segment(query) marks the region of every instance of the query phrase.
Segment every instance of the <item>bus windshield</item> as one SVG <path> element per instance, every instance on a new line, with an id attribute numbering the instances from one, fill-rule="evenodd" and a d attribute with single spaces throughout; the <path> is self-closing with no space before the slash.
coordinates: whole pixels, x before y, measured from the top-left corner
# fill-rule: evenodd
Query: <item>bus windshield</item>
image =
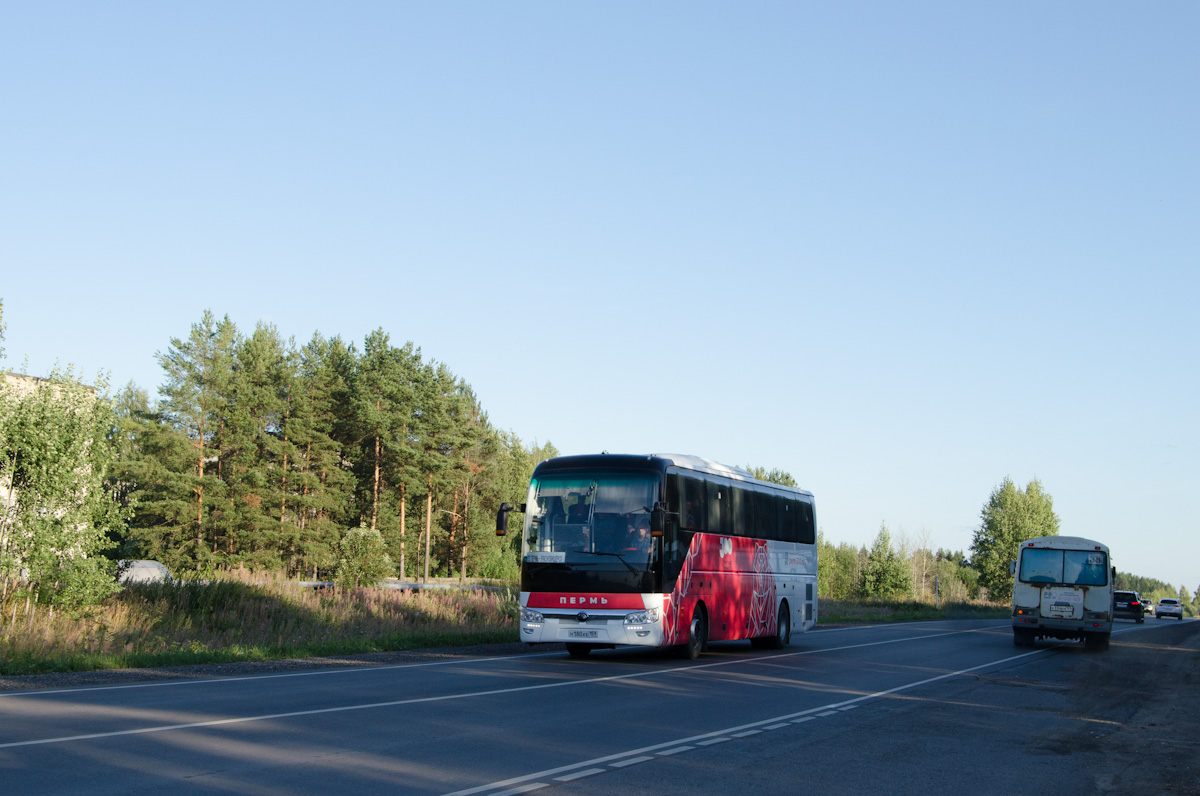
<path id="1" fill-rule="evenodd" d="M 569 554 L 616 555 L 627 561 L 644 567 L 649 563 L 653 549 L 649 527 L 650 509 L 658 498 L 660 481 L 656 475 L 636 473 L 603 473 L 589 476 L 573 474 L 549 475 L 532 481 L 527 511 L 523 547 L 524 558 L 531 561 L 566 561 Z M 571 555 L 571 559 L 582 560 L 584 556 Z"/>
<path id="2" fill-rule="evenodd" d="M 1092 586 L 1102 586 L 1108 583 L 1107 555 L 1101 551 L 1060 550 L 1036 548 L 1025 548 L 1022 553 L 1019 578 L 1022 582 L 1033 583 Z"/>

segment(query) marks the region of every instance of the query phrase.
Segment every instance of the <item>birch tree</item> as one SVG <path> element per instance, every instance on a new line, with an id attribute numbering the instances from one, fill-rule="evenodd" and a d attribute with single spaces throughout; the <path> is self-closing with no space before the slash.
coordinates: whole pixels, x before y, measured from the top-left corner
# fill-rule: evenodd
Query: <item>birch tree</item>
<path id="1" fill-rule="evenodd" d="M 54 606 L 73 606 L 97 601 L 115 590 L 115 565 L 101 554 L 110 547 L 109 534 L 119 534 L 126 513 L 104 485 L 116 462 L 110 433 L 116 422 L 111 403 L 102 393 L 107 386 L 101 378 L 95 388 L 83 385 L 69 371 L 52 373 L 49 379 L 32 381 L 18 390 L 6 384 L 0 391 L 0 480 L 6 491 L 0 523 L 0 578 L 4 578 L 3 593 L 8 595 L 15 581 L 23 582 L 31 598 Z"/>
<path id="2" fill-rule="evenodd" d="M 1059 535 L 1059 520 L 1053 509 L 1053 500 L 1037 479 L 1031 480 L 1023 491 L 1007 477 L 993 491 L 981 511 L 981 524 L 972 541 L 972 564 L 979 573 L 979 583 L 988 589 L 990 598 L 995 601 L 1006 601 L 1012 598 L 1013 577 L 1009 570 L 1009 562 L 1015 560 L 1020 542 L 1033 538 Z"/>

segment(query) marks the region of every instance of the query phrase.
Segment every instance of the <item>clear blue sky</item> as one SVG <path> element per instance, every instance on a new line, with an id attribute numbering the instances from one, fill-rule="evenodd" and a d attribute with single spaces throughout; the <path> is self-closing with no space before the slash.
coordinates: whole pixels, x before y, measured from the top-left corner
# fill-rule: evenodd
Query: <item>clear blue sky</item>
<path id="1" fill-rule="evenodd" d="M 248 332 L 261 320 L 304 343 L 315 331 L 356 341 L 379 326 L 398 344 L 411 340 L 473 385 L 494 424 L 567 452 L 679 452 L 787 470 L 817 495 L 819 524 L 831 541 L 870 544 L 881 524 L 948 549 L 968 550 L 984 502 L 1006 475 L 1022 485 L 1037 476 L 1052 495 L 1065 532 L 1109 542 L 1118 568 L 1195 589 L 1200 585 L 1198 366 L 1200 273 L 1200 4 L 1158 3 L 322 3 L 4 3 L 0 9 L 0 287 L 7 330 L 2 368 L 45 375 L 57 360 L 156 392 L 162 377 L 154 357 L 210 308 Z"/>

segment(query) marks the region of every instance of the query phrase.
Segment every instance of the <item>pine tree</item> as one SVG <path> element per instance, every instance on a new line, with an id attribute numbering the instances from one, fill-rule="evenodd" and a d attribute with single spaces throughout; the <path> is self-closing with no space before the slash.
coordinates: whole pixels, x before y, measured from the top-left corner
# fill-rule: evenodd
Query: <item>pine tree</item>
<path id="1" fill-rule="evenodd" d="M 211 505 L 224 498 L 219 453 L 223 435 L 222 424 L 232 371 L 233 352 L 239 338 L 236 328 L 227 316 L 218 323 L 210 310 L 206 310 L 198 324 L 194 324 L 187 339 L 172 338 L 169 352 L 156 355 L 165 372 L 166 382 L 160 388 L 160 415 L 162 424 L 176 432 L 189 452 L 191 466 L 187 471 L 179 468 L 180 446 L 166 442 L 156 448 L 164 457 L 164 478 L 154 506 L 146 508 L 161 520 L 160 531 L 170 531 L 172 526 L 188 526 L 189 530 L 181 535 L 187 539 L 179 544 L 178 557 L 201 569 L 212 565 L 212 528 L 207 515 Z M 210 468 L 210 462 L 216 462 L 216 469 Z"/>
<path id="2" fill-rule="evenodd" d="M 327 341 L 315 333 L 313 339 L 299 352 L 299 365 L 286 428 L 298 458 L 294 473 L 295 535 L 289 544 L 288 555 L 289 570 L 294 573 L 309 572 L 316 578 L 319 570 L 331 568 L 335 563 L 338 540 L 345 534 L 353 501 L 354 477 L 344 464 L 344 431 L 351 426 L 348 408 L 348 377 L 353 368 L 353 355 L 338 337 Z"/>
<path id="3" fill-rule="evenodd" d="M 433 547 L 446 551 L 442 561 L 448 572 L 451 565 L 450 534 L 444 530 L 441 523 L 434 525 L 434 514 L 447 513 L 452 520 L 457 510 L 437 505 L 442 496 L 452 505 L 461 474 L 466 468 L 464 452 L 470 442 L 465 422 L 466 410 L 465 385 L 442 363 L 430 363 L 422 371 L 418 384 L 418 402 L 420 414 L 420 452 L 419 465 L 425 476 L 425 483 L 424 579 L 430 578 Z M 442 533 L 436 545 L 433 538 L 435 529 Z"/>
<path id="4" fill-rule="evenodd" d="M 224 427 L 220 461 L 229 496 L 221 515 L 225 528 L 222 555 L 229 563 L 244 563 L 256 568 L 272 569 L 279 566 L 288 531 L 280 526 L 286 520 L 279 508 L 287 506 L 285 490 L 288 456 L 291 451 L 283 442 L 281 433 L 286 403 L 287 377 L 283 344 L 275 327 L 261 324 L 237 348 L 228 398 L 225 402 Z"/>
<path id="5" fill-rule="evenodd" d="M 156 423 L 147 392 L 130 380 L 113 400 L 114 423 L 109 435 L 113 448 L 115 460 L 112 472 L 105 482 L 105 488 L 125 511 L 128 516 L 132 517 L 144 468 L 144 439 Z M 120 531 L 111 535 L 110 539 L 120 550 L 120 558 L 135 559 L 140 557 L 136 548 L 131 542 L 127 527 L 122 527 Z"/>
<path id="6" fill-rule="evenodd" d="M 398 537 L 401 561 L 404 554 L 404 529 L 406 486 L 413 474 L 414 442 L 414 407 L 419 406 L 414 375 L 419 370 L 420 352 L 410 342 L 400 349 L 392 346 L 386 333 L 379 328 L 365 338 L 363 354 L 359 357 L 351 384 L 356 433 L 360 499 L 360 525 L 380 532 L 393 550 Z"/>
<path id="7" fill-rule="evenodd" d="M 881 527 L 872 546 L 862 571 L 862 592 L 865 597 L 885 599 L 908 594 L 911 589 L 911 575 L 904 561 L 893 548 L 889 531 L 884 523 Z"/>
<path id="8" fill-rule="evenodd" d="M 474 540 L 483 536 L 483 523 L 479 522 L 477 507 L 481 491 L 485 489 L 487 462 L 494 454 L 494 435 L 473 391 L 465 381 L 458 379 L 449 399 L 451 403 L 451 418 L 455 428 L 455 450 L 451 455 L 455 466 L 451 467 L 455 508 L 450 515 L 453 521 L 447 544 L 447 561 L 458 558 L 460 582 L 466 582 L 468 559 Z M 461 492 L 461 511 L 457 508 Z"/>

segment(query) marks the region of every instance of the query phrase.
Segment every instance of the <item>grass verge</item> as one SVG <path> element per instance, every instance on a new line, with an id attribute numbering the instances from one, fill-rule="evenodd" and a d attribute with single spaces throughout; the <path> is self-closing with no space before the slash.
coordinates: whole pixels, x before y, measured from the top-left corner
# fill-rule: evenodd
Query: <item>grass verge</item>
<path id="1" fill-rule="evenodd" d="M 958 619 L 988 619 L 1009 617 L 1012 609 L 1007 604 L 985 603 L 944 603 L 939 607 L 919 601 L 853 601 L 826 599 L 819 601 L 819 625 L 870 622 L 889 622 Z"/>
<path id="2" fill-rule="evenodd" d="M 12 618 L 0 627 L 0 675 L 205 664 L 364 653 L 507 642 L 517 639 L 517 596 L 512 590 L 475 590 L 305 589 L 287 580 L 258 580 L 246 575 L 240 579 L 134 585 L 85 612 L 51 614 L 43 609 Z"/>
<path id="3" fill-rule="evenodd" d="M 475 590 L 304 589 L 295 582 L 240 573 L 226 580 L 131 585 L 97 606 L 74 614 L 36 609 L 33 613 L 0 617 L 0 676 L 126 668 L 141 668 L 272 660 L 513 642 L 517 639 L 518 600 L 515 589 Z M 938 608 L 919 601 L 845 601 L 826 599 L 819 603 L 819 624 L 1008 617 L 1009 606 L 984 603 L 947 603 Z"/>

